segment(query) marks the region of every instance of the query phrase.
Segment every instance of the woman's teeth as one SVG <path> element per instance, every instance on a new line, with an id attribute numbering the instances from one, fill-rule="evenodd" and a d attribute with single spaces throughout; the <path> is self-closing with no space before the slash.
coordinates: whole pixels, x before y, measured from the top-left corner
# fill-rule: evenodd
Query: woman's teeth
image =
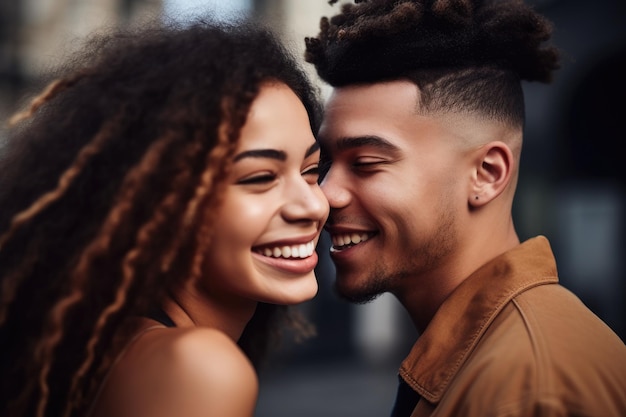
<path id="1" fill-rule="evenodd" d="M 332 244 L 333 248 L 340 249 L 346 247 L 352 246 L 365 241 L 369 239 L 370 236 L 366 233 L 352 233 L 348 234 L 336 234 L 332 236 Z"/>
<path id="2" fill-rule="evenodd" d="M 306 258 L 312 255 L 315 249 L 315 244 L 313 240 L 310 243 L 304 244 L 286 246 L 276 247 L 266 247 L 257 251 L 265 256 L 269 257 L 280 258 Z"/>

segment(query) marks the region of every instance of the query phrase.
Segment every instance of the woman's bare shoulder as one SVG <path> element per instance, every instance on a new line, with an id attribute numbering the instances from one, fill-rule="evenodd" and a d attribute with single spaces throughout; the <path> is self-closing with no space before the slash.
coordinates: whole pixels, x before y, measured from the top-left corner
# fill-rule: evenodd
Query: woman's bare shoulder
<path id="1" fill-rule="evenodd" d="M 172 336 L 175 339 L 171 341 L 169 346 L 165 353 L 172 368 L 168 370 L 182 378 L 197 377 L 205 378 L 207 382 L 216 382 L 221 388 L 229 383 L 238 385 L 247 382 L 257 382 L 256 373 L 248 358 L 234 341 L 221 331 L 208 328 L 193 328 Z"/>
<path id="2" fill-rule="evenodd" d="M 253 366 L 235 342 L 222 332 L 215 329 L 205 328 L 166 328 L 149 331 L 133 344 L 117 365 L 113 378 L 108 384 L 117 395 L 107 397 L 112 401 L 122 401 L 129 406 L 129 415 L 150 415 L 156 417 L 164 417 L 184 415 L 189 417 L 204 416 L 240 417 L 253 415 L 258 393 L 258 379 Z"/>

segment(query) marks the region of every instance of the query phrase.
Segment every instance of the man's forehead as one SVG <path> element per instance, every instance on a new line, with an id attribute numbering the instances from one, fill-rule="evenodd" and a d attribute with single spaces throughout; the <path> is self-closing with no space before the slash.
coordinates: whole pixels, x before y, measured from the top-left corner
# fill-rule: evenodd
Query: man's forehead
<path id="1" fill-rule="evenodd" d="M 334 87 L 331 93 L 331 96 L 336 93 L 340 94 L 361 93 L 368 93 L 366 92 L 378 93 L 382 91 L 389 91 L 398 92 L 405 91 L 413 94 L 417 94 L 418 88 L 414 82 L 404 79 L 399 79 L 397 80 L 392 80 L 369 83 L 353 84 L 342 86 Z"/>
<path id="2" fill-rule="evenodd" d="M 330 95 L 325 104 L 323 125 L 331 124 L 358 123 L 364 123 L 368 120 L 388 120 L 400 117 L 409 117 L 415 114 L 416 106 L 418 102 L 418 89 L 413 83 L 396 81 L 384 83 L 348 86 L 336 88 Z"/>
<path id="3" fill-rule="evenodd" d="M 327 103 L 319 132 L 319 136 L 322 141 L 344 137 L 355 137 L 374 136 L 387 137 L 391 133 L 408 128 L 416 122 L 414 107 L 415 103 L 413 100 L 409 101 L 396 100 L 391 97 L 387 99 L 379 96 L 362 96 L 351 94 L 347 96 L 340 96 L 343 92 L 338 92 L 335 98 L 331 98 Z"/>

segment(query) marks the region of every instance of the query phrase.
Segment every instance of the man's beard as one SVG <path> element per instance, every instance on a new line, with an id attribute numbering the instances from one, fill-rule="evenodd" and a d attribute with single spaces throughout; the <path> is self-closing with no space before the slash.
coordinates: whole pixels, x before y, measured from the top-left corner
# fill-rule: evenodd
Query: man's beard
<path id="1" fill-rule="evenodd" d="M 370 272 L 364 272 L 368 275 L 359 280 L 363 282 L 360 286 L 343 288 L 338 284 L 341 279 L 336 279 L 334 288 L 339 297 L 352 303 L 361 304 L 369 303 L 384 293 L 393 292 L 406 285 L 406 280 L 425 275 L 439 266 L 443 260 L 452 252 L 458 243 L 457 238 L 458 234 L 453 210 L 445 210 L 452 205 L 449 198 L 443 194 L 441 202 L 442 209 L 436 223 L 436 230 L 430 234 L 419 244 L 411 245 L 410 241 L 405 241 L 401 247 L 406 248 L 413 247 L 409 250 L 405 250 L 403 258 L 407 262 L 385 264 L 379 263 L 375 264 Z M 336 265 L 336 277 L 342 276 L 341 268 Z M 349 276 L 348 280 L 354 278 Z"/>
<path id="2" fill-rule="evenodd" d="M 382 271 L 380 267 L 377 267 L 368 277 L 364 285 L 357 288 L 342 289 L 338 284 L 339 279 L 336 280 L 334 288 L 337 295 L 341 298 L 349 302 L 357 304 L 365 304 L 374 300 L 384 293 L 389 291 L 389 282 L 390 278 Z M 342 275 L 338 271 L 337 276 Z"/>
<path id="3" fill-rule="evenodd" d="M 448 218 L 442 217 L 436 235 L 439 239 L 433 239 L 406 255 L 406 259 L 414 260 L 408 263 L 387 265 L 383 264 L 374 265 L 373 269 L 362 279 L 363 283 L 357 287 L 341 287 L 338 282 L 342 279 L 336 278 L 334 288 L 337 295 L 344 300 L 357 304 L 365 304 L 374 300 L 387 291 L 392 293 L 402 287 L 406 287 L 406 280 L 427 274 L 439 265 L 442 260 L 451 253 L 456 241 L 456 233 L 454 229 L 453 217 L 448 216 Z M 336 268 L 336 276 L 341 278 L 342 274 L 341 268 Z"/>

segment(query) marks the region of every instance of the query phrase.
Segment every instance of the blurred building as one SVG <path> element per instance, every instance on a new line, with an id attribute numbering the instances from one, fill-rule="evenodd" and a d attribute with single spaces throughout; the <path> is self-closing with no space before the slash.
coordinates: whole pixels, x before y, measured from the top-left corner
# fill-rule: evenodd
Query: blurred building
<path id="1" fill-rule="evenodd" d="M 561 282 L 575 293 L 626 340 L 626 189 L 624 162 L 619 150 L 626 137 L 626 132 L 621 125 L 626 113 L 623 102 L 626 86 L 626 2 L 619 0 L 599 0 L 592 3 L 580 0 L 536 0 L 537 6 L 555 23 L 554 42 L 562 51 L 562 67 L 551 86 L 526 84 L 527 116 L 526 136 L 522 159 L 521 178 L 515 207 L 518 226 L 523 238 L 541 233 L 550 237 L 557 260 Z"/>

